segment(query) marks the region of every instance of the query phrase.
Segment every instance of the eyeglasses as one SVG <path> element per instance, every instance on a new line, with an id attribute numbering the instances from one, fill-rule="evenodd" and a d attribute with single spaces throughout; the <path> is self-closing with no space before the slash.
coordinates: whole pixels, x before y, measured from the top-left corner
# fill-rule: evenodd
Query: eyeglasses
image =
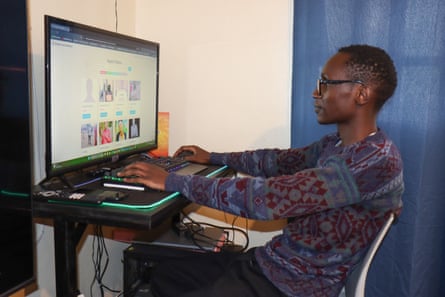
<path id="1" fill-rule="evenodd" d="M 364 85 L 364 82 L 360 80 L 331 80 L 321 79 L 317 79 L 317 90 L 318 96 L 320 96 L 322 95 L 322 91 L 321 89 L 322 85 L 334 84 L 353 83 Z"/>

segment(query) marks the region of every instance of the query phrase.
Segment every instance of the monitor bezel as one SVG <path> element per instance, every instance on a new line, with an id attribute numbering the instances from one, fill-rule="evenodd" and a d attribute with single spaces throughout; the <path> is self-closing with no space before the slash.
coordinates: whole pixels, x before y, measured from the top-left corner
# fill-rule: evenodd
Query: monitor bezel
<path id="1" fill-rule="evenodd" d="M 46 176 L 49 178 L 84 169 L 88 169 L 96 167 L 101 164 L 107 164 L 121 160 L 133 155 L 144 153 L 157 148 L 158 144 L 158 125 L 159 103 L 159 71 L 160 43 L 103 29 L 89 25 L 61 18 L 48 15 L 44 15 L 45 69 L 45 121 L 46 143 Z M 157 52 L 156 71 L 155 102 L 155 124 L 154 143 L 149 143 L 145 146 L 127 151 L 121 151 L 115 154 L 110 154 L 102 157 L 77 164 L 66 166 L 62 168 L 53 168 L 51 136 L 52 134 L 51 93 L 51 32 L 51 24 L 59 24 L 77 28 L 99 34 L 104 34 L 116 38 L 133 42 L 143 43 L 155 47 Z"/>

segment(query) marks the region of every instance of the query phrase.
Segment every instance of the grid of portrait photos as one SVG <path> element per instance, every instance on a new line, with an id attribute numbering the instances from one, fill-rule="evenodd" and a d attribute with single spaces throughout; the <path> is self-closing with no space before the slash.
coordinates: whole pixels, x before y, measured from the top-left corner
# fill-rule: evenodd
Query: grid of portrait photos
<path id="1" fill-rule="evenodd" d="M 82 111 L 82 121 L 80 129 L 81 140 L 80 142 L 81 148 L 105 145 L 112 143 L 125 141 L 140 137 L 140 119 L 137 114 L 141 98 L 141 82 L 132 80 L 92 79 L 87 77 L 83 84 L 83 101 L 81 105 Z"/>

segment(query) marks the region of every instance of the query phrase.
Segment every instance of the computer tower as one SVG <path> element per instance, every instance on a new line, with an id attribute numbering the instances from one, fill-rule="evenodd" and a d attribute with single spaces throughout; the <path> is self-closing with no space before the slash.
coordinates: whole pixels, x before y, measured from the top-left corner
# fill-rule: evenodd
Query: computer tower
<path id="1" fill-rule="evenodd" d="M 186 254 L 200 252 L 199 250 L 193 249 L 186 249 L 146 244 L 133 244 L 124 251 L 124 297 L 133 297 L 152 296 L 149 291 L 149 287 L 152 271 L 159 261 L 184 257 Z"/>
<path id="2" fill-rule="evenodd" d="M 218 252 L 225 241 L 225 235 L 224 231 L 218 228 L 203 228 L 192 234 L 171 229 L 166 232 L 154 241 L 144 243 L 139 237 L 135 237 L 133 244 L 124 250 L 124 297 L 150 297 L 152 296 L 149 290 L 149 284 L 153 270 L 160 261 L 179 259 L 191 253 Z"/>

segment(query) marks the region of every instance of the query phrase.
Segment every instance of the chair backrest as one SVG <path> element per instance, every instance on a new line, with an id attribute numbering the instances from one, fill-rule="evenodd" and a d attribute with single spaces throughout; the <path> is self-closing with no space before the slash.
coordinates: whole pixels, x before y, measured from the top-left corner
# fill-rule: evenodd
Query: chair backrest
<path id="1" fill-rule="evenodd" d="M 367 274 L 373 259 L 378 249 L 383 241 L 391 226 L 395 218 L 394 212 L 391 214 L 381 230 L 379 232 L 369 248 L 365 256 L 361 262 L 355 267 L 351 274 L 348 278 L 346 282 L 345 289 L 345 297 L 365 297 L 365 289 Z"/>

